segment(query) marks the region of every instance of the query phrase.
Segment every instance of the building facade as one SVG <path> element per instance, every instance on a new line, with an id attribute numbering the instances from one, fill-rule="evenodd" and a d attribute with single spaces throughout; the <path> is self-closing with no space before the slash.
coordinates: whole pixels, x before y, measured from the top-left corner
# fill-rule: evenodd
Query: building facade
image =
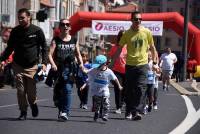
<path id="1" fill-rule="evenodd" d="M 139 0 L 137 1 L 141 11 L 145 13 L 149 13 L 166 12 L 177 12 L 184 16 L 185 10 L 185 0 Z M 155 40 L 155 44 L 160 53 L 161 52 L 167 47 L 171 47 L 173 51 L 174 51 L 178 54 L 181 54 L 183 42 L 183 37 L 180 36 L 170 29 L 164 29 L 162 37 L 156 37 Z M 200 0 L 189 0 L 189 20 L 191 23 L 199 28 L 200 28 Z"/>

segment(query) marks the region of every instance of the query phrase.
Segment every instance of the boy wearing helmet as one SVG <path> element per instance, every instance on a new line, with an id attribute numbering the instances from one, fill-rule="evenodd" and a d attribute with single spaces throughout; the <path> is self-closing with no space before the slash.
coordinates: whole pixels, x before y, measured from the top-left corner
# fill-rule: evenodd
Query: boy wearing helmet
<path id="1" fill-rule="evenodd" d="M 93 64 L 92 65 L 93 68 L 91 70 L 87 71 L 83 69 L 84 71 L 84 72 L 88 73 L 88 80 L 89 86 L 93 99 L 93 109 L 95 113 L 94 116 L 94 121 L 97 121 L 98 117 L 99 119 L 100 109 L 102 105 L 102 120 L 104 121 L 108 121 L 108 114 L 110 105 L 109 100 L 110 95 L 109 88 L 109 84 L 112 79 L 118 86 L 121 91 L 122 89 L 122 87 L 119 82 L 112 70 L 107 67 L 107 60 L 106 56 L 102 55 L 98 55 L 95 59 L 95 63 Z"/>

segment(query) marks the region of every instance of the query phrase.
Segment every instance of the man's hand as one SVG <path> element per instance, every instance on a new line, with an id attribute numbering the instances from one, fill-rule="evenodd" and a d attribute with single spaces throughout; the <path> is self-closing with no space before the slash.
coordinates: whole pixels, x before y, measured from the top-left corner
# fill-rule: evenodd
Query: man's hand
<path id="1" fill-rule="evenodd" d="M 119 89 L 120 91 L 124 89 L 123 88 L 120 84 Z"/>

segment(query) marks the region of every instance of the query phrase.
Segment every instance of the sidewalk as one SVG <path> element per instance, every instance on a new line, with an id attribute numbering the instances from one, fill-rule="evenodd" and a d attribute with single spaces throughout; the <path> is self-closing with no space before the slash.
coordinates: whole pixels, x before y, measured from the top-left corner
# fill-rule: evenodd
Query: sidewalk
<path id="1" fill-rule="evenodd" d="M 170 83 L 180 94 L 185 95 L 196 95 L 200 96 L 200 82 L 196 82 L 196 80 L 190 81 L 178 82 L 174 82 L 176 81 L 172 79 L 170 82 Z"/>
<path id="2" fill-rule="evenodd" d="M 16 89 L 14 88 L 9 85 L 4 85 L 4 86 L 0 88 L 0 92 L 2 89 L 2 91 L 5 90 Z"/>

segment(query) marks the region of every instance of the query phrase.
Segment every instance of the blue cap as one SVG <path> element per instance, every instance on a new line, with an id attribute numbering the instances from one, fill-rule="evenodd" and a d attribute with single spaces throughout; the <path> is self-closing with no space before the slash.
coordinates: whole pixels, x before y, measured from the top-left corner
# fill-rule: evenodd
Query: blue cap
<path id="1" fill-rule="evenodd" d="M 107 57 L 103 55 L 99 55 L 97 56 L 96 56 L 94 64 L 92 64 L 92 68 L 96 68 L 103 64 L 105 64 L 107 61 Z"/>

